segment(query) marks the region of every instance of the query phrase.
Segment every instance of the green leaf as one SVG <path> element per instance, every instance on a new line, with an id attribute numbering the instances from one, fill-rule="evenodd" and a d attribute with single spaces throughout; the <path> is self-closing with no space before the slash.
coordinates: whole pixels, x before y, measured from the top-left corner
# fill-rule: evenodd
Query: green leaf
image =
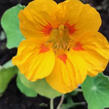
<path id="1" fill-rule="evenodd" d="M 7 10 L 3 15 L 1 20 L 1 24 L 3 28 L 6 33 L 7 37 L 7 46 L 8 48 L 17 47 L 19 44 L 24 38 L 20 31 L 19 27 L 19 23 L 18 14 L 20 10 L 24 9 L 24 6 L 23 6 L 19 4 Z"/>
<path id="2" fill-rule="evenodd" d="M 82 103 L 84 102 L 74 102 L 72 98 L 73 95 L 73 97 L 76 96 L 79 92 L 77 89 L 75 90 L 70 93 L 65 94 L 64 97 L 64 98 L 66 102 L 65 101 L 62 105 L 62 108 L 60 109 L 69 109 L 75 107 L 79 105 L 79 106 L 84 104 Z"/>
<path id="3" fill-rule="evenodd" d="M 12 66 L 14 67 L 4 68 L 0 69 L 0 95 L 4 94 L 3 93 L 6 89 L 10 81 L 15 75 L 17 72 L 18 71 L 16 67 Z"/>
<path id="4" fill-rule="evenodd" d="M 105 107 L 109 107 L 109 79 L 108 77 L 103 75 L 104 74 L 99 74 L 98 76 L 94 77 L 87 77 L 86 81 L 84 82 L 82 86 L 83 92 L 85 98 L 88 103 L 88 109 L 104 109 Z"/>
<path id="5" fill-rule="evenodd" d="M 10 60 L 7 62 L 2 66 L 0 67 L 2 68 L 6 68 L 13 67 L 12 61 Z"/>
<path id="6" fill-rule="evenodd" d="M 39 94 L 46 97 L 50 98 L 54 98 L 58 96 L 62 95 L 62 94 L 51 88 L 48 84 L 45 79 L 39 80 L 35 82 L 31 82 L 25 78 L 25 76 L 20 73 L 18 75 L 21 81 L 25 86 L 30 88 L 34 90 Z"/>
<path id="7" fill-rule="evenodd" d="M 36 91 L 30 88 L 25 86 L 21 81 L 18 75 L 17 80 L 17 86 L 21 92 L 25 95 L 29 97 L 36 97 L 37 95 Z"/>
<path id="8" fill-rule="evenodd" d="M 76 106 L 74 102 L 72 100 L 71 96 L 66 98 L 66 103 L 63 103 L 62 105 L 62 109 L 68 109 L 72 108 Z"/>

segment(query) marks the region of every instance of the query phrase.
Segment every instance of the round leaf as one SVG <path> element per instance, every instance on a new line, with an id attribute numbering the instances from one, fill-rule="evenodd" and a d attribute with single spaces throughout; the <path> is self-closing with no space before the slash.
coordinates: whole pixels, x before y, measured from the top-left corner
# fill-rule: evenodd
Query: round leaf
<path id="1" fill-rule="evenodd" d="M 4 68 L 0 69 L 0 94 L 2 94 L 6 89 L 10 81 L 14 76 L 17 72 L 18 71 L 16 67 L 12 66 L 14 67 Z"/>
<path id="2" fill-rule="evenodd" d="M 51 88 L 48 84 L 45 79 L 39 80 L 35 82 L 31 82 L 25 78 L 25 76 L 23 74 L 19 73 L 18 76 L 19 76 L 21 81 L 25 86 L 30 88 L 34 90 L 39 94 L 46 97 L 50 98 L 54 98 L 58 96 L 61 96 L 62 94 Z"/>
<path id="3" fill-rule="evenodd" d="M 105 107 L 109 107 L 109 78 L 103 75 L 104 74 L 99 74 L 98 76 L 94 77 L 87 77 L 86 81 L 84 82 L 82 86 L 83 92 L 85 98 L 88 103 L 88 107 L 90 107 L 87 109 L 104 109 Z"/>
<path id="4" fill-rule="evenodd" d="M 3 15 L 1 20 L 1 24 L 3 28 L 6 33 L 7 39 L 7 47 L 10 48 L 17 47 L 19 44 L 24 38 L 20 31 L 19 27 L 19 23 L 18 14 L 20 10 L 24 9 L 24 6 L 23 6 L 19 4 L 7 10 Z"/>
<path id="5" fill-rule="evenodd" d="M 29 97 L 36 97 L 37 95 L 36 91 L 31 88 L 26 87 L 21 81 L 18 75 L 17 80 L 17 86 L 21 92 L 25 95 Z"/>

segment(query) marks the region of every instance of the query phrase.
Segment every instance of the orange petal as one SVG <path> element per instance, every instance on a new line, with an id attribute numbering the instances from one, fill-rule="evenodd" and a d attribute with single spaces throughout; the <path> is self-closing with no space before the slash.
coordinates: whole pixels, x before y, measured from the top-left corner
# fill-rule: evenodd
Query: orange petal
<path id="1" fill-rule="evenodd" d="M 70 92 L 74 90 L 83 82 L 86 77 L 87 73 L 86 72 L 86 65 L 85 63 L 80 56 L 74 55 L 72 55 L 68 54 L 68 59 L 67 57 L 66 63 L 65 63 L 57 57 L 54 69 L 52 73 L 46 78 L 46 80 L 51 87 L 58 91 L 62 93 L 66 93 Z M 81 62 L 81 63 L 79 62 L 80 60 Z"/>
<path id="2" fill-rule="evenodd" d="M 98 31 L 101 25 L 101 19 L 100 15 L 93 7 L 88 4 L 84 4 L 79 0 L 66 0 L 66 1 L 61 3 L 58 5 L 59 9 L 57 16 L 59 16 L 56 18 L 58 18 L 60 22 L 65 23 L 67 22 L 68 24 L 73 25 L 74 25 L 76 30 L 76 34 L 80 34 L 84 31 L 90 30 L 93 31 Z"/>
<path id="3" fill-rule="evenodd" d="M 81 43 L 84 50 L 77 51 L 80 56 L 85 60 L 88 66 L 88 73 L 90 76 L 94 76 L 98 74 L 99 73 L 104 71 L 108 63 L 109 59 L 109 44 L 105 37 L 100 33 L 98 32 L 86 32 L 88 33 L 81 34 L 81 35 L 76 37 L 74 42 L 78 42 L 79 41 Z"/>
<path id="4" fill-rule="evenodd" d="M 24 74 L 27 79 L 31 81 L 36 81 L 36 80 L 44 78 L 48 76 L 52 71 L 54 67 L 55 61 L 55 56 L 53 52 L 51 51 L 53 50 L 49 50 L 45 52 L 41 53 L 40 52 L 41 47 L 40 49 L 41 44 L 39 47 L 39 49 L 36 42 L 38 42 L 34 40 L 36 39 L 29 39 L 27 40 L 26 40 L 22 42 L 21 43 L 18 49 L 17 55 L 12 59 L 13 64 L 17 66 L 22 74 Z"/>
<path id="5" fill-rule="evenodd" d="M 20 24 L 20 28 L 23 35 L 27 38 L 34 37 L 45 36 L 45 34 L 43 32 L 44 27 L 48 25 L 49 24 L 54 24 L 50 22 L 54 22 L 57 23 L 54 20 L 54 15 L 57 5 L 53 0 L 36 0 L 31 2 L 23 9 L 25 10 L 20 11 L 19 16 Z"/>

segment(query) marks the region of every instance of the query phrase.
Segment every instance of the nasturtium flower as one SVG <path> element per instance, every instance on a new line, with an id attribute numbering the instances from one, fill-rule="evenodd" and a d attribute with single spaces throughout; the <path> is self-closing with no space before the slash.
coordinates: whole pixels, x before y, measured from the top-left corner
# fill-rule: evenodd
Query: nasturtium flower
<path id="1" fill-rule="evenodd" d="M 98 31 L 101 25 L 101 18 L 98 12 L 92 7 L 88 4 L 84 4 L 78 0 L 67 0 L 58 4 L 52 0 L 35 0 L 28 4 L 28 5 L 25 9 L 20 11 L 19 15 L 20 29 L 25 38 L 19 45 L 17 55 L 13 59 L 13 64 L 17 66 L 22 74 L 24 74 L 27 79 L 31 81 L 36 81 L 40 79 L 46 79 L 47 83 L 53 88 L 58 91 L 62 93 L 66 93 L 70 92 L 75 89 L 81 84 L 83 83 L 87 76 L 87 75 L 92 76 L 96 76 L 100 72 L 104 71 L 108 63 L 109 57 L 109 44 L 105 37 L 100 33 Z"/>

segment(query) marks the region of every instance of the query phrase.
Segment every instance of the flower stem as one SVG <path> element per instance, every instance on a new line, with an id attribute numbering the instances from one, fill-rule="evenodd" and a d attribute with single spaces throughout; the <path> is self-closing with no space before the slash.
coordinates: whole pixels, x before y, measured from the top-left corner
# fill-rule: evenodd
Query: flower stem
<path id="1" fill-rule="evenodd" d="M 61 109 L 61 107 L 63 103 L 64 99 L 64 94 L 63 96 L 62 94 L 61 99 L 57 107 L 57 109 Z"/>
<path id="2" fill-rule="evenodd" d="M 50 99 L 50 109 L 54 109 L 54 102 L 53 104 L 54 99 Z"/>
<path id="3" fill-rule="evenodd" d="M 81 92 L 82 92 L 82 89 L 78 88 L 74 91 Z"/>

